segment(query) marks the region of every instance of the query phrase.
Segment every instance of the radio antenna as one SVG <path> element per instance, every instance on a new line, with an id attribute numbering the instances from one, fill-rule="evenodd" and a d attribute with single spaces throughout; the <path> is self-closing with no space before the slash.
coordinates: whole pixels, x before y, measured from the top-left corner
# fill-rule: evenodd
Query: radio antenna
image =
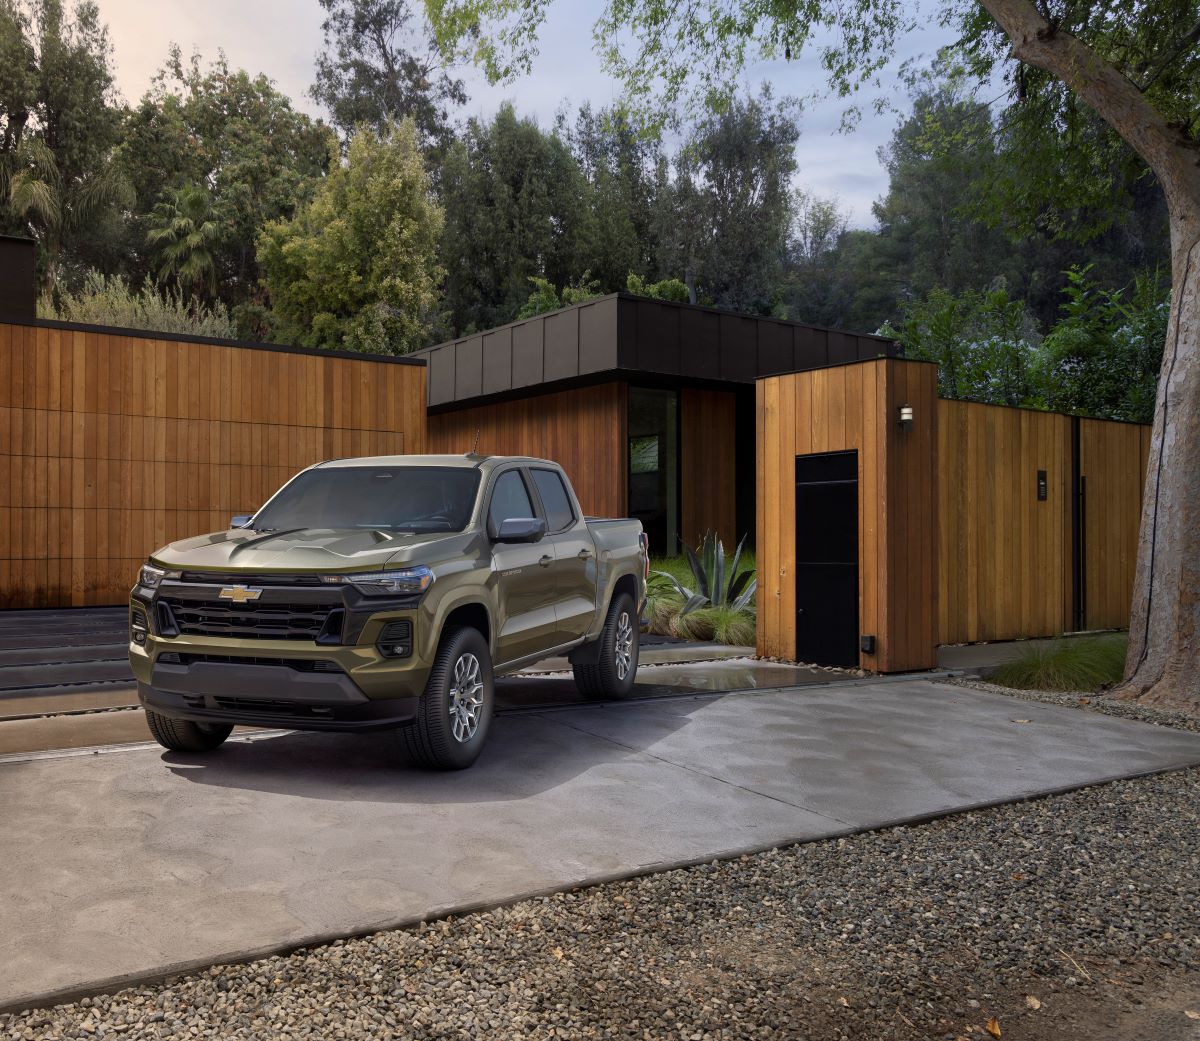
<path id="1" fill-rule="evenodd" d="M 475 438 L 470 455 L 475 455 L 478 446 L 480 435 L 480 429 L 482 428 L 477 428 Z"/>

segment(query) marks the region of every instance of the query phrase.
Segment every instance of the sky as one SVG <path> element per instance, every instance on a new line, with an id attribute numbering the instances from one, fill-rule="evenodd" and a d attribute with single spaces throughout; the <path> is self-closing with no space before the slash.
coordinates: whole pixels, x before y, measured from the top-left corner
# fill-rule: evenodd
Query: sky
<path id="1" fill-rule="evenodd" d="M 116 87 L 128 102 L 139 100 L 175 42 L 188 54 L 196 48 L 207 59 L 222 49 L 233 66 L 267 74 L 298 107 L 318 116 L 322 112 L 305 94 L 312 77 L 315 56 L 322 46 L 322 8 L 312 0 L 99 0 L 100 14 L 109 27 L 116 69 Z M 559 0 L 552 6 L 540 36 L 540 53 L 529 76 L 513 83 L 491 86 L 475 68 L 461 70 L 471 99 L 459 115 L 491 115 L 504 100 L 511 100 L 521 114 L 534 114 L 542 125 L 549 125 L 564 103 L 569 110 L 588 100 L 597 108 L 617 99 L 620 88 L 604 72 L 593 48 L 591 27 L 601 0 Z M 839 201 L 854 227 L 873 227 L 871 203 L 886 190 L 887 178 L 876 153 L 889 139 L 898 119 L 895 111 L 877 115 L 867 109 L 854 133 L 838 132 L 845 102 L 828 99 L 807 102 L 800 121 L 796 186 Z M 805 97 L 823 88 L 824 78 L 813 52 L 806 51 L 799 59 L 747 70 L 748 86 L 770 79 L 777 95 Z M 905 39 L 895 60 L 932 55 L 948 38 L 945 31 L 933 25 Z M 885 81 L 885 87 L 894 86 L 899 101 L 904 101 L 901 85 Z"/>

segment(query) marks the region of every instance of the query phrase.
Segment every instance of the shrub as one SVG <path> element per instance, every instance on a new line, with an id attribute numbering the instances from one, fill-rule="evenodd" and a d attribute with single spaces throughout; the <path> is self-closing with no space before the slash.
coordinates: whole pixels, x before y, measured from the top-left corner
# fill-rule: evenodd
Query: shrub
<path id="1" fill-rule="evenodd" d="M 654 558 L 648 585 L 646 610 L 649 632 L 692 640 L 718 642 L 741 646 L 754 643 L 755 619 L 751 602 L 755 589 L 753 552 L 744 549 L 744 538 L 727 570 L 724 561 L 724 551 L 719 539 L 710 533 L 701 544 L 699 554 L 687 548 L 688 557 Z M 714 589 L 718 603 L 714 606 L 707 594 Z M 699 585 L 701 592 L 693 592 L 688 584 Z"/>
<path id="2" fill-rule="evenodd" d="M 729 607 L 736 611 L 748 609 L 757 588 L 753 569 L 740 569 L 739 564 L 743 553 L 746 535 L 739 543 L 731 564 L 727 568 L 723 544 L 717 535 L 710 531 L 703 538 L 697 552 L 689 546 L 684 547 L 694 589 L 666 570 L 656 573 L 668 583 L 684 603 L 680 614 L 686 615 L 704 606 Z"/>
<path id="3" fill-rule="evenodd" d="M 1116 685 L 1122 680 L 1128 641 L 1124 634 L 1092 637 L 1066 637 L 1040 644 L 1033 644 L 1016 659 L 1000 666 L 987 677 L 991 682 L 1016 689 L 1052 691 L 1080 691 L 1097 692 Z"/>
<path id="4" fill-rule="evenodd" d="M 712 641 L 723 644 L 737 646 L 754 645 L 756 635 L 754 614 L 746 610 L 736 610 L 728 606 L 715 607 L 709 606 L 697 609 L 687 614 L 677 614 L 671 624 L 673 634 L 685 639 L 699 641 Z"/>
<path id="5" fill-rule="evenodd" d="M 147 285 L 134 291 L 121 275 L 108 277 L 94 270 L 85 274 L 82 286 L 77 292 L 61 291 L 54 295 L 43 294 L 38 303 L 38 314 L 41 318 L 79 323 L 228 339 L 236 336 L 235 326 L 223 304 L 188 306 L 178 290 L 160 291 Z"/>

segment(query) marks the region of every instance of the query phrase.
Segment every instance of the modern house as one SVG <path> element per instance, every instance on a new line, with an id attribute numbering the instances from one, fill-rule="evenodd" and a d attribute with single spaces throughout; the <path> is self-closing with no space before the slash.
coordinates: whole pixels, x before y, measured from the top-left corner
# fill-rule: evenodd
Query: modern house
<path id="1" fill-rule="evenodd" d="M 667 553 L 713 529 L 729 544 L 747 532 L 756 543 L 759 576 L 758 647 L 761 654 L 890 672 L 929 667 L 938 644 L 1052 635 L 1069 630 L 1124 627 L 1129 614 L 1149 427 L 937 398 L 936 366 L 904 359 L 889 339 L 616 294 L 395 358 L 38 321 L 31 242 L 0 238 L 0 609 L 122 603 L 144 556 L 167 541 L 222 528 L 233 514 L 251 512 L 296 470 L 329 457 L 426 451 L 541 454 L 565 465 L 588 513 L 640 517 L 656 552 Z"/>
<path id="2" fill-rule="evenodd" d="M 772 375 L 899 354 L 897 345 L 890 339 L 620 294 L 614 294 L 416 352 L 428 362 L 429 439 L 433 451 L 468 451 L 477 439 L 480 452 L 550 454 L 572 474 L 584 509 L 597 514 L 640 518 L 657 553 L 679 553 L 679 539 L 693 543 L 711 528 L 729 543 L 755 529 L 755 380 Z"/>

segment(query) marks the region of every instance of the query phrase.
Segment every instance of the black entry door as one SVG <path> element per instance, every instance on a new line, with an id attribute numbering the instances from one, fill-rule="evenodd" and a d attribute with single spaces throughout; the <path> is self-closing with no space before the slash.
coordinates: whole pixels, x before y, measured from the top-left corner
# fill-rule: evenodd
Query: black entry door
<path id="1" fill-rule="evenodd" d="M 800 661 L 826 665 L 856 667 L 859 663 L 858 513 L 857 453 L 852 451 L 799 456 L 796 460 L 796 521 L 797 657 Z"/>

